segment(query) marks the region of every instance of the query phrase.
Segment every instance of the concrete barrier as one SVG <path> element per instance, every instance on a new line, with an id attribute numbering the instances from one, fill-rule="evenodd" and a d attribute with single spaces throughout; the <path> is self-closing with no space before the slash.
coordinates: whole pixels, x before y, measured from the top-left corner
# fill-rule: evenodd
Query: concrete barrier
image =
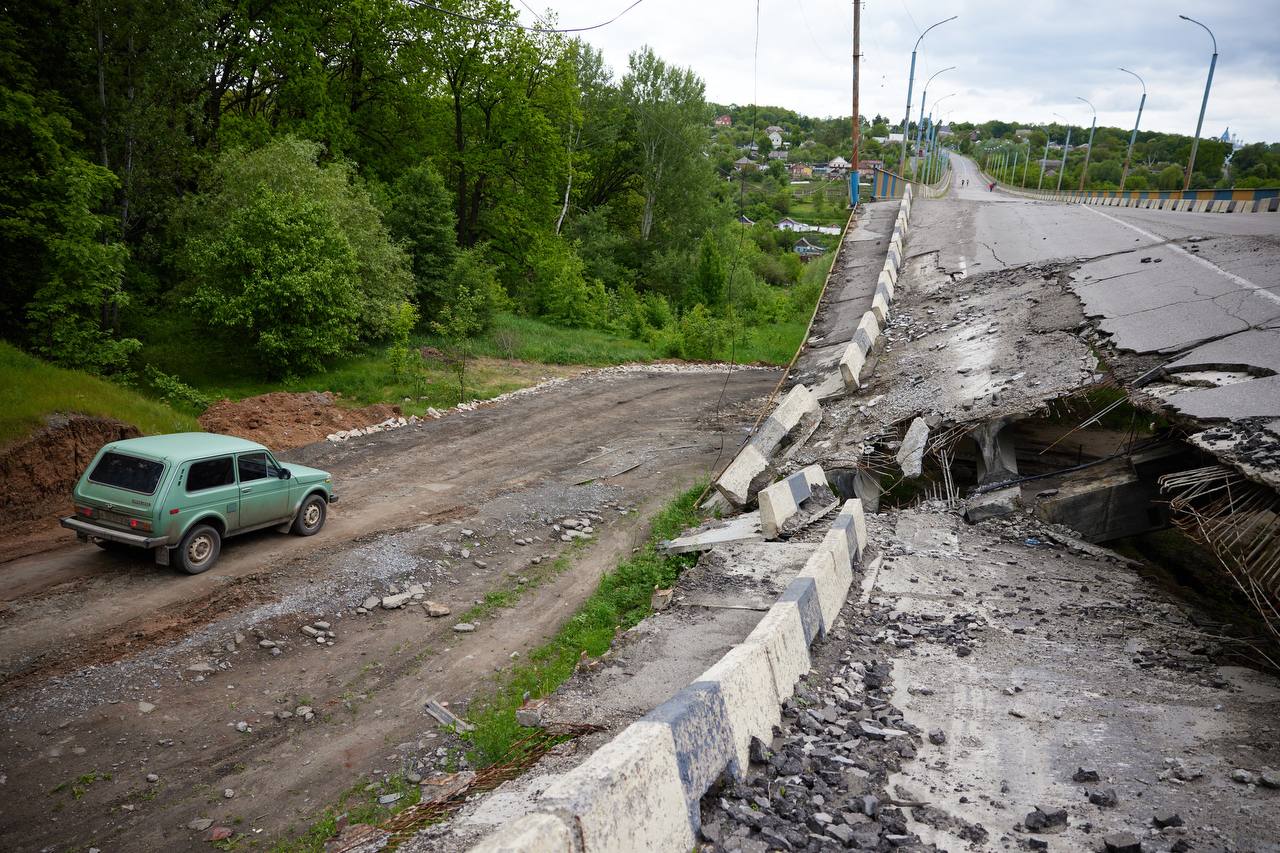
<path id="1" fill-rule="evenodd" d="M 826 485 L 826 478 L 822 468 L 817 465 L 811 465 L 760 491 L 758 498 L 762 533 L 766 539 L 776 539 L 784 524 L 799 510 L 799 506 L 812 495 L 814 489 Z"/>
<path id="2" fill-rule="evenodd" d="M 820 419 L 821 409 L 817 399 L 805 385 L 795 385 L 726 468 L 714 485 L 716 491 L 737 507 L 749 503 L 752 482 L 768 468 L 770 458 L 777 448 L 807 414 Z"/>
<path id="3" fill-rule="evenodd" d="M 874 314 L 870 311 L 866 311 L 861 319 L 853 337 L 853 343 L 861 349 L 864 355 L 870 354 L 879 336 L 879 327 Z"/>
<path id="4" fill-rule="evenodd" d="M 889 318 L 889 301 L 879 287 L 878 287 L 873 299 L 870 311 L 875 315 L 878 324 L 882 327 L 886 324 Z"/>
<path id="5" fill-rule="evenodd" d="M 632 851 L 671 853 L 693 849 L 698 841 L 700 799 L 723 772 L 742 779 L 748 765 L 751 738 L 769 739 L 780 717 L 780 704 L 793 694 L 796 681 L 811 669 L 809 646 L 832 627 L 851 586 L 854 560 L 861 560 L 866 534 L 861 502 L 849 500 L 805 566 L 742 643 L 732 649 L 692 683 L 626 729 L 575 768 L 557 777 L 536 800 L 533 812 L 508 823 L 471 848 L 472 853 L 617 853 Z"/>
<path id="6" fill-rule="evenodd" d="M 864 354 L 855 343 L 849 343 L 846 348 L 839 362 L 838 366 L 842 381 L 847 391 L 852 392 L 861 388 L 861 374 L 866 362 L 866 358 Z"/>

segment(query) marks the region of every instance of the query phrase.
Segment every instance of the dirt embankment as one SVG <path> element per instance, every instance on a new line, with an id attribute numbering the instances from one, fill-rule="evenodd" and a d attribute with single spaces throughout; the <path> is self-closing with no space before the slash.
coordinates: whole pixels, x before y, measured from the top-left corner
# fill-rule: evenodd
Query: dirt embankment
<path id="1" fill-rule="evenodd" d="M 232 435 L 259 442 L 275 450 L 291 449 L 322 440 L 335 431 L 366 427 L 400 414 L 400 407 L 387 404 L 377 404 L 358 409 L 340 406 L 331 392 L 272 392 L 236 401 L 222 400 L 209 407 L 199 418 L 200 427 L 209 432 Z"/>
<path id="2" fill-rule="evenodd" d="M 113 419 L 59 414 L 49 416 L 44 428 L 0 453 L 0 539 L 22 534 L 37 526 L 47 526 L 52 518 L 71 513 L 71 488 L 97 452 L 106 443 L 141 435 L 135 427 Z"/>

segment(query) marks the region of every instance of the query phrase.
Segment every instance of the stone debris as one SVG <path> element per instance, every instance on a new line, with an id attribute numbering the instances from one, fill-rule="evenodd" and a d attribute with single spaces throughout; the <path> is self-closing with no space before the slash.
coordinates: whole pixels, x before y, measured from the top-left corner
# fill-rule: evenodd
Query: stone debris
<path id="1" fill-rule="evenodd" d="M 1104 836 L 1103 841 L 1106 853 L 1142 853 L 1142 848 L 1139 839 L 1130 832 L 1116 832 Z"/>
<path id="2" fill-rule="evenodd" d="M 385 609 L 391 610 L 400 608 L 413 599 L 413 592 L 404 592 L 382 597 L 380 601 L 381 607 Z"/>
<path id="3" fill-rule="evenodd" d="M 137 704 L 138 711 L 143 714 L 149 714 L 157 708 L 155 704 L 145 701 L 139 701 Z"/>
<path id="4" fill-rule="evenodd" d="M 1104 808 L 1112 808 L 1118 805 L 1119 801 L 1118 795 L 1114 789 L 1109 788 L 1107 789 L 1090 791 L 1088 794 L 1088 799 L 1091 804 Z"/>
<path id="5" fill-rule="evenodd" d="M 666 610 L 672 604 L 674 593 L 674 589 L 670 588 L 666 589 L 655 588 L 651 595 L 651 609 L 655 612 Z"/>
<path id="6" fill-rule="evenodd" d="M 1034 832 L 1054 831 L 1065 827 L 1068 822 L 1068 814 L 1065 809 L 1059 808 L 1046 810 L 1038 805 L 1034 810 L 1026 815 L 1023 822 L 1027 830 Z"/>
<path id="7" fill-rule="evenodd" d="M 1238 783 L 1251 785 L 1257 783 L 1257 777 L 1250 771 L 1243 769 L 1235 769 L 1230 775 L 1231 780 Z"/>
<path id="8" fill-rule="evenodd" d="M 896 459 L 906 478 L 915 478 L 920 476 L 922 472 L 923 458 L 929 434 L 929 428 L 924 418 L 916 417 L 911 423 L 896 455 Z"/>
<path id="9" fill-rule="evenodd" d="M 1152 825 L 1161 829 L 1184 826 L 1184 822 L 1180 815 L 1175 812 L 1161 812 L 1152 817 Z"/>
<path id="10" fill-rule="evenodd" d="M 428 600 L 423 604 L 425 611 L 429 617 L 437 618 L 450 615 L 452 611 L 447 605 L 433 601 Z"/>
<path id="11" fill-rule="evenodd" d="M 475 631 L 476 627 L 474 624 L 466 622 L 461 622 L 453 625 L 453 631 L 460 633 L 470 633 Z"/>
<path id="12" fill-rule="evenodd" d="M 199 832 L 202 832 L 212 827 L 214 821 L 212 819 L 202 818 L 195 818 L 187 823 L 186 827 L 191 830 Z"/>

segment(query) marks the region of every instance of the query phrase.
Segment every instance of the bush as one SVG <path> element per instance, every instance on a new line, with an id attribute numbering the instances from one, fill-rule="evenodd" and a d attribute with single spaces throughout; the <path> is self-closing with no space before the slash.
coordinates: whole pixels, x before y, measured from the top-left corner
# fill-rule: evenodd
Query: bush
<path id="1" fill-rule="evenodd" d="M 425 320 L 435 316 L 446 299 L 445 284 L 456 255 L 456 218 L 453 207 L 454 201 L 441 176 L 430 164 L 425 163 L 405 171 L 392 187 L 390 204 L 385 218 L 388 230 L 409 255 L 415 284 L 416 300 L 420 317 Z"/>
<path id="2" fill-rule="evenodd" d="M 680 347 L 680 356 L 688 360 L 712 360 L 726 341 L 726 333 L 725 324 L 714 316 L 704 305 L 697 304 L 682 316 L 679 325 Z"/>
<path id="3" fill-rule="evenodd" d="M 408 254 L 393 242 L 369 194 L 345 162 L 318 166 L 319 145 L 285 136 L 253 151 L 235 150 L 222 153 L 207 175 L 202 192 L 191 197 L 175 220 L 176 237 L 182 245 L 184 266 L 197 290 L 210 287 L 209 262 L 216 264 L 217 288 L 229 292 L 251 288 L 251 280 L 267 273 L 279 282 L 292 277 L 291 288 L 300 288 L 309 276 L 322 285 L 315 307 L 307 309 L 308 322 L 328 328 L 338 336 L 331 346 L 312 346 L 303 361 L 316 365 L 349 347 L 356 339 L 366 342 L 384 341 L 390 333 L 399 304 L 412 297 L 414 285 Z M 239 270 L 208 251 L 222 245 L 250 266 Z M 316 231 L 305 235 L 284 212 L 295 212 Z M 231 219 L 240 217 L 236 246 L 223 233 Z M 330 318 L 319 317 L 315 308 L 328 304 L 337 312 Z M 288 243 L 287 262 L 270 254 Z M 243 212 L 252 209 L 258 231 L 250 227 Z M 233 326 L 241 329 L 251 324 L 251 317 L 241 317 Z M 288 236 L 276 236 L 269 230 L 278 222 Z M 359 298 L 352 301 L 338 292 L 348 289 Z M 339 287 L 339 271 L 347 286 Z M 301 342 L 305 334 L 290 336 Z M 321 266 L 309 267 L 313 259 Z"/>
<path id="4" fill-rule="evenodd" d="M 220 230 L 188 241 L 188 262 L 199 271 L 195 291 L 188 302 L 208 324 L 242 338 L 253 349 L 260 371 L 273 379 L 321 369 L 331 360 L 347 351 L 358 339 L 363 295 L 359 290 L 359 264 L 355 251 L 325 204 L 295 194 L 264 190 L 228 212 Z"/>
<path id="5" fill-rule="evenodd" d="M 160 398 L 171 405 L 184 405 L 201 413 L 213 403 L 206 395 L 175 377 L 164 372 L 150 365 L 145 365 L 144 374 L 147 382 Z"/>
<path id="6" fill-rule="evenodd" d="M 532 290 L 538 297 L 538 312 L 551 321 L 570 327 L 590 327 L 601 328 L 607 325 L 607 301 L 603 283 L 598 280 L 588 281 L 584 275 L 584 264 L 572 247 L 558 237 L 541 238 L 527 257 L 531 266 Z"/>

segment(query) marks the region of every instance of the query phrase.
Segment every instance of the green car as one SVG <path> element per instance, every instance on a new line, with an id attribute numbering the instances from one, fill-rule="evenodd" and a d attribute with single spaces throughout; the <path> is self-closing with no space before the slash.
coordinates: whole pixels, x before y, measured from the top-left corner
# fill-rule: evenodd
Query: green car
<path id="1" fill-rule="evenodd" d="M 319 531 L 325 522 L 328 504 L 336 501 L 330 473 L 296 464 L 278 462 L 264 446 L 241 438 L 206 433 L 179 433 L 122 440 L 103 446 L 72 491 L 76 515 L 61 519 L 61 526 L 74 530 L 81 541 L 91 541 L 105 548 L 120 544 L 154 550 L 157 564 L 169 566 L 174 559 L 189 574 L 203 573 L 217 561 L 225 537 L 273 526 L 307 537 Z"/>

